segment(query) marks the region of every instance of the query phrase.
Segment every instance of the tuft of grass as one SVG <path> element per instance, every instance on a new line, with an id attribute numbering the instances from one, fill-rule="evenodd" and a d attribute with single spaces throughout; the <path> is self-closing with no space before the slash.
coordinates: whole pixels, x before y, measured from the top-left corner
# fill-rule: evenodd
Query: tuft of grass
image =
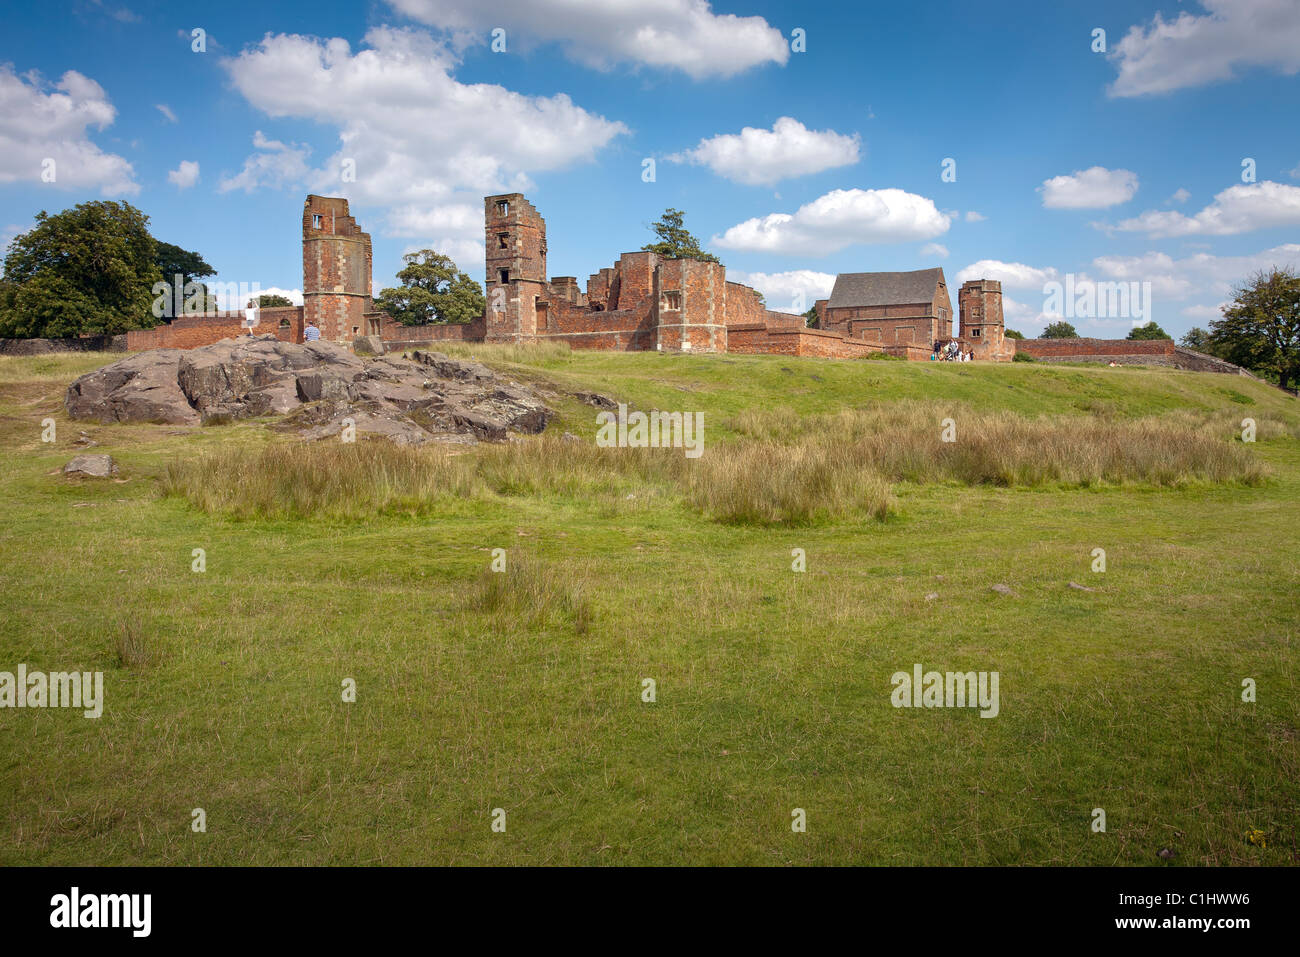
<path id="1" fill-rule="evenodd" d="M 162 651 L 147 635 L 139 618 L 133 617 L 119 619 L 114 648 L 118 666 L 130 670 L 144 670 L 159 663 L 165 656 Z"/>
<path id="2" fill-rule="evenodd" d="M 524 557 L 509 556 L 504 571 L 483 571 L 466 601 L 465 610 L 486 622 L 496 631 L 506 633 L 517 631 L 521 627 L 531 631 L 547 628 L 570 628 L 578 636 L 588 634 L 592 619 L 592 605 L 588 596 L 587 577 L 570 569 L 546 564 Z"/>

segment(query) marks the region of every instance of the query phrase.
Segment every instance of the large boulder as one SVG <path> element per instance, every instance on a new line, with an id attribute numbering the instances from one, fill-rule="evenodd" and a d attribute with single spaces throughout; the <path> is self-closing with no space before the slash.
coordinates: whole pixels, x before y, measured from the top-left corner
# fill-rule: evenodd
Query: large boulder
<path id="1" fill-rule="evenodd" d="M 200 414 L 191 404 L 178 382 L 178 369 L 183 352 L 176 349 L 159 349 L 129 356 L 110 365 L 80 377 L 69 387 L 64 403 L 71 418 L 96 420 L 102 423 L 121 422 L 149 422 L 192 425 L 200 423 Z"/>
<path id="2" fill-rule="evenodd" d="M 387 355 L 367 361 L 336 345 L 320 342 L 289 344 L 269 335 L 226 340 L 188 351 L 156 350 L 129 357 L 77 380 L 69 388 L 66 403 L 70 417 L 103 421 L 153 421 L 213 425 L 264 415 L 284 415 L 282 426 L 316 439 L 337 435 L 350 423 L 359 433 L 380 434 L 404 445 L 451 438 L 501 440 L 513 432 L 541 433 L 553 414 L 534 392 L 516 383 L 503 381 L 481 364 L 458 361 L 438 353 L 416 352 L 412 360 Z"/>

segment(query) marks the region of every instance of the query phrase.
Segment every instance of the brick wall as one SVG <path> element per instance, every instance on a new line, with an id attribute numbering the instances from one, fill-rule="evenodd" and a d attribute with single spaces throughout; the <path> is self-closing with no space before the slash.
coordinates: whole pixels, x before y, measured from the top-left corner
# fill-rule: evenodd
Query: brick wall
<path id="1" fill-rule="evenodd" d="M 451 341 L 475 342 L 484 340 L 484 319 L 481 317 L 468 323 L 453 323 L 418 325 L 402 325 L 385 314 L 379 313 L 373 318 L 380 330 L 379 334 L 388 348 L 414 348 L 433 343 Z"/>
<path id="2" fill-rule="evenodd" d="M 768 354 L 845 359 L 860 358 L 879 353 L 899 354 L 913 360 L 928 359 L 929 349 L 902 347 L 884 348 L 834 332 L 786 325 L 769 325 L 764 323 L 734 325 L 728 328 L 727 352 L 754 354 Z"/>
<path id="3" fill-rule="evenodd" d="M 245 313 L 241 310 L 202 315 L 178 317 L 170 323 L 143 330 L 132 330 L 127 333 L 127 349 L 133 351 L 161 348 L 175 348 L 188 349 L 212 344 L 226 338 L 248 335 L 249 331 L 244 325 Z M 290 306 L 260 309 L 258 325 L 251 330 L 253 335 L 273 334 L 285 342 L 302 342 L 303 308 Z"/>
<path id="4" fill-rule="evenodd" d="M 740 283 L 728 281 L 726 285 L 726 307 L 724 321 L 728 327 L 735 325 L 750 325 L 764 322 L 766 309 L 755 290 Z"/>
<path id="5" fill-rule="evenodd" d="M 1016 351 L 1026 353 L 1034 357 L 1043 359 L 1106 358 L 1120 356 L 1156 356 L 1173 357 L 1176 346 L 1173 340 L 1117 340 L 1086 338 L 1068 339 L 1029 339 L 1016 341 Z"/>

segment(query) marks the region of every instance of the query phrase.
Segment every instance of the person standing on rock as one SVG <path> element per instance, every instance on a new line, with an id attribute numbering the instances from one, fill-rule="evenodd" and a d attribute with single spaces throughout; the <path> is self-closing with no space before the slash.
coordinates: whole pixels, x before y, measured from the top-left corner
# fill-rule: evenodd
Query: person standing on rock
<path id="1" fill-rule="evenodd" d="M 309 319 L 304 329 L 304 342 L 310 342 L 315 341 L 320 339 L 320 331 Z"/>

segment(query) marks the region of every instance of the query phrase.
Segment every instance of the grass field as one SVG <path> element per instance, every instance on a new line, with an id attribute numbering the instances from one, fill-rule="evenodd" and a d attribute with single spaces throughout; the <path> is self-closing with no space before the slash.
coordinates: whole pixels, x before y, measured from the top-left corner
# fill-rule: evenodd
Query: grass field
<path id="1" fill-rule="evenodd" d="M 547 437 L 413 464 L 376 450 L 301 447 L 257 421 L 215 428 L 71 423 L 61 409 L 66 384 L 105 357 L 0 358 L 0 670 L 103 670 L 106 704 L 98 721 L 71 710 L 0 710 L 0 864 L 1296 864 L 1300 799 L 1300 522 L 1300 413 L 1293 398 L 1247 378 L 1126 367 L 946 364 L 462 348 L 544 391 L 559 414 Z M 568 393 L 598 390 L 640 408 L 704 412 L 705 454 L 691 463 L 677 450 L 594 450 L 595 412 Z M 892 707 L 890 675 L 918 664 L 937 671 L 998 671 L 1001 713 Z M 76 481 L 57 475 L 83 429 L 123 467 L 116 480 Z M 942 416 L 957 422 L 956 449 L 935 448 Z M 969 451 L 987 427 L 1016 445 Z M 288 503 L 299 461 L 310 496 Z M 1245 416 L 1259 422 L 1259 442 L 1238 441 Z M 774 488 L 793 479 L 808 491 L 774 501 Z M 58 442 L 40 442 L 44 417 L 57 420 Z M 489 571 L 493 548 L 506 548 L 506 573 Z M 807 832 L 791 831 L 793 809 L 805 809 Z M 207 832 L 191 829 L 192 809 L 205 809 Z M 1258 701 L 1241 701 L 1244 678 L 1256 682 Z M 191 571 L 193 549 L 205 549 L 206 572 Z M 805 550 L 806 572 L 791 571 L 794 548 Z M 1093 809 L 1105 810 L 1106 832 L 1092 832 Z M 1106 551 L 1105 573 L 1091 571 L 1095 548 Z M 355 703 L 341 700 L 345 678 L 356 681 Z M 492 831 L 495 808 L 505 809 L 506 832 Z"/>

